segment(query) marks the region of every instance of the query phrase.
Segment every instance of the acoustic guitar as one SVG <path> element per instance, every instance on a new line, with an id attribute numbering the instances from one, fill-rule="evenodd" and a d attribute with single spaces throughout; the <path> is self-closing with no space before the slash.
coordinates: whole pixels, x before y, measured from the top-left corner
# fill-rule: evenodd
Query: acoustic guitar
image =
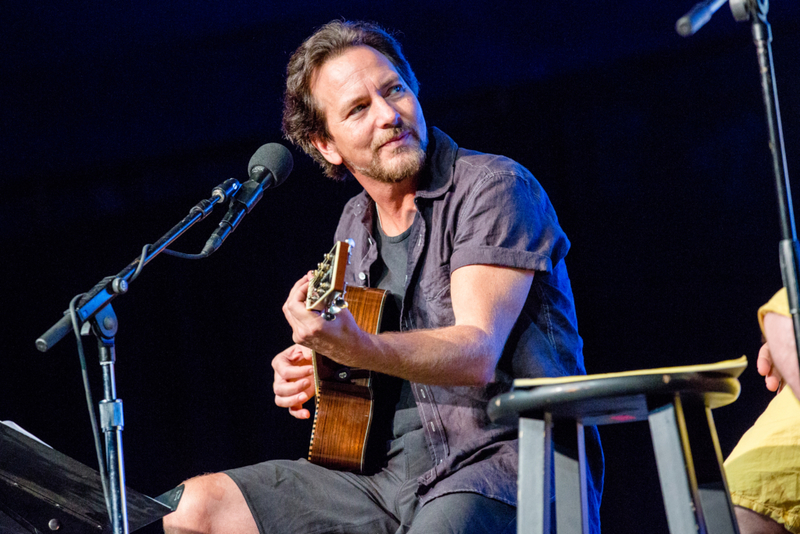
<path id="1" fill-rule="evenodd" d="M 316 407 L 309 450 L 309 461 L 328 468 L 364 473 L 368 468 L 367 445 L 375 414 L 374 391 L 376 373 L 367 370 L 342 366 L 324 355 L 313 352 L 313 361 L 316 398 Z M 378 333 L 388 292 L 384 290 L 356 287 L 346 288 L 344 278 L 349 259 L 350 243 L 339 241 L 318 265 L 309 287 L 306 302 L 307 309 L 319 311 L 326 320 L 335 320 L 337 314 L 344 308 L 348 309 L 361 329 L 370 333 Z"/>

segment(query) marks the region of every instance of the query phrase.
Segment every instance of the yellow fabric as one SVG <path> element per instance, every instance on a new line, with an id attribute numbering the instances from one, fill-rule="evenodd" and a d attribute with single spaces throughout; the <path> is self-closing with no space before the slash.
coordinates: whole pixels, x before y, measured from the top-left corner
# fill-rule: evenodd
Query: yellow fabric
<path id="1" fill-rule="evenodd" d="M 746 432 L 725 462 L 726 476 L 733 503 L 773 519 L 795 534 L 800 534 L 800 403 L 789 388 L 785 388 L 774 399 L 752 427 Z M 789 316 L 787 294 L 783 288 L 770 301 L 759 309 L 758 318 L 763 333 L 763 317 L 771 312 Z"/>
<path id="2" fill-rule="evenodd" d="M 800 402 L 794 396 L 789 388 L 785 388 L 769 405 L 753 426 L 746 432 L 725 462 L 726 476 L 733 503 L 774 519 L 792 533 L 800 534 Z"/>
<path id="3" fill-rule="evenodd" d="M 790 315 L 787 292 L 785 288 L 782 288 L 765 304 L 758 310 L 758 320 L 762 333 L 764 333 L 764 325 L 763 321 L 766 314 L 771 312 L 783 315 L 788 317 Z"/>

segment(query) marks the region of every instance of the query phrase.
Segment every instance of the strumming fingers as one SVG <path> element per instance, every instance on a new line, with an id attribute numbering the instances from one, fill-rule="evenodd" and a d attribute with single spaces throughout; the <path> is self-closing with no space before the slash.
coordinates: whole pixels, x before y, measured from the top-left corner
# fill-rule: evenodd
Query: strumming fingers
<path id="1" fill-rule="evenodd" d="M 289 413 L 294 417 L 300 419 L 310 419 L 310 411 L 300 406 L 289 407 Z"/>
<path id="2" fill-rule="evenodd" d="M 309 366 L 302 366 L 298 367 L 290 367 L 282 369 L 277 377 L 286 382 L 293 382 L 311 377 L 313 374 L 313 367 Z"/>
<path id="3" fill-rule="evenodd" d="M 275 395 L 275 404 L 280 407 L 285 408 L 291 408 L 301 406 L 309 400 L 310 396 L 305 390 L 295 395 L 287 396 Z"/>
<path id="4" fill-rule="evenodd" d="M 310 380 L 305 379 L 303 380 L 278 380 L 273 383 L 273 390 L 275 394 L 284 397 L 290 397 L 298 394 L 302 392 L 308 392 L 311 388 L 313 384 Z"/>

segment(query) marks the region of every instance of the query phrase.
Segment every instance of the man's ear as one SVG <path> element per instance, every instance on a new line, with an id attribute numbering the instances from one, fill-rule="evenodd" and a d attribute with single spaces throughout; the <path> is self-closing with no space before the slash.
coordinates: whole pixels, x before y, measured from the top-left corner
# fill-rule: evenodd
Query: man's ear
<path id="1" fill-rule="evenodd" d="M 335 143 L 331 140 L 326 140 L 316 137 L 311 140 L 313 145 L 323 156 L 326 160 L 333 165 L 340 165 L 343 163 L 343 159 L 336 148 Z"/>

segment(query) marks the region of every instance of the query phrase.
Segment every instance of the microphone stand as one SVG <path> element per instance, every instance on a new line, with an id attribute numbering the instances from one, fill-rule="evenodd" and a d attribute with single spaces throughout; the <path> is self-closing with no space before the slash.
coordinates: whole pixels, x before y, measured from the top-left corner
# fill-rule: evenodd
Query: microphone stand
<path id="1" fill-rule="evenodd" d="M 768 7 L 768 0 L 759 0 L 755 10 L 751 11 L 753 40 L 756 48 L 761 78 L 762 92 L 766 113 L 770 149 L 777 196 L 781 237 L 779 252 L 782 280 L 787 292 L 790 312 L 792 317 L 795 337 L 796 347 L 800 347 L 800 303 L 797 266 L 798 244 L 786 158 L 771 46 L 772 37 L 771 28 L 766 18 Z"/>
<path id="2" fill-rule="evenodd" d="M 137 277 L 142 268 L 197 222 L 210 214 L 216 204 L 234 195 L 240 188 L 239 182 L 231 178 L 213 190 L 211 198 L 202 200 L 190 210 L 189 214 L 151 247 L 147 247 L 143 253 L 117 275 L 104 278 L 82 297 L 76 310 L 79 321 L 85 322 L 83 330 L 87 336 L 86 326 L 91 325 L 91 329 L 98 341 L 99 362 L 102 370 L 104 398 L 98 403 L 102 430 L 105 436 L 105 463 L 107 467 L 108 479 L 106 499 L 114 534 L 129 534 L 128 524 L 122 434 L 124 423 L 122 401 L 116 397 L 115 370 L 115 335 L 118 329 L 118 321 L 110 303 L 116 296 L 127 292 L 129 283 Z M 71 314 L 67 314 L 36 340 L 36 347 L 42 352 L 46 352 L 72 330 Z M 106 472 L 101 464 L 100 473 Z"/>
<path id="3" fill-rule="evenodd" d="M 92 329 L 98 341 L 99 360 L 102 371 L 104 398 L 99 403 L 101 426 L 105 438 L 106 462 L 108 477 L 108 490 L 110 494 L 110 510 L 111 522 L 114 534 L 129 534 L 125 476 L 122 442 L 122 432 L 124 424 L 122 401 L 116 397 L 115 370 L 115 335 L 119 325 L 110 303 L 92 318 Z"/>
<path id="4" fill-rule="evenodd" d="M 117 296 L 127 292 L 129 283 L 138 275 L 142 268 L 197 222 L 207 217 L 217 203 L 223 202 L 234 195 L 240 188 L 239 182 L 232 177 L 213 189 L 211 198 L 200 202 L 191 209 L 189 214 L 153 245 L 115 276 L 107 277 L 98 282 L 89 292 L 84 294 L 78 304 L 77 313 L 80 320 L 84 322 L 92 318 L 97 312 L 108 304 Z M 71 320 L 67 314 L 36 340 L 36 346 L 39 351 L 45 352 L 62 339 L 72 330 Z"/>
<path id="5" fill-rule="evenodd" d="M 772 37 L 771 28 L 767 20 L 769 0 L 730 0 L 731 11 L 738 22 L 751 20 L 753 40 L 756 48 L 759 67 L 773 170 L 777 197 L 781 238 L 779 245 L 779 255 L 782 280 L 787 292 L 790 312 L 792 317 L 796 347 L 800 350 L 800 301 L 798 279 L 798 244 L 787 165 L 771 46 Z M 719 0 L 707 0 L 698 4 L 676 24 L 677 32 L 684 36 L 689 36 L 696 32 L 724 2 Z M 800 364 L 800 351 L 797 358 Z"/>

